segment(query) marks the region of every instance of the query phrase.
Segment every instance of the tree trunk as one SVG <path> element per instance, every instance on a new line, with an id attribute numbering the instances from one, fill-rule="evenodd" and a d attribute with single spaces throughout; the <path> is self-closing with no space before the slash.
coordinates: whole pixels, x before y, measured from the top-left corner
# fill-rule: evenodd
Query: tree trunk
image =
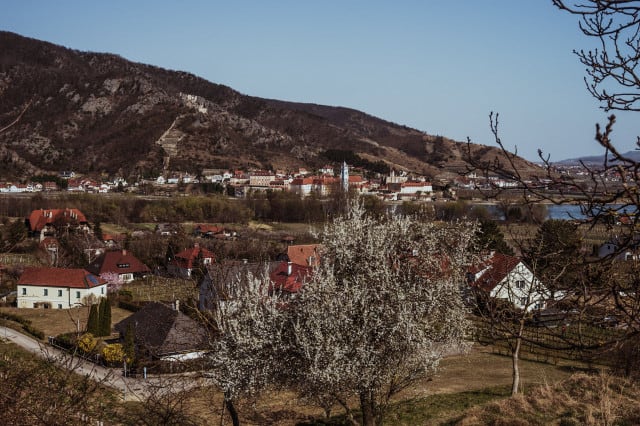
<path id="1" fill-rule="evenodd" d="M 524 331 L 524 320 L 522 319 L 519 326 L 518 332 L 516 336 L 516 341 L 515 346 L 512 351 L 512 386 L 511 395 L 515 396 L 518 392 L 520 382 L 519 359 L 519 353 L 521 348 L 523 331 Z"/>
<path id="2" fill-rule="evenodd" d="M 228 412 L 232 420 L 232 422 L 233 426 L 239 426 L 240 424 L 239 417 L 237 412 L 233 403 L 233 401 L 228 393 L 225 393 L 225 405 Z"/>
<path id="3" fill-rule="evenodd" d="M 372 392 L 368 391 L 360 392 L 360 406 L 362 414 L 362 426 L 376 426 L 378 423 L 378 416 L 376 404 L 375 399 Z"/>

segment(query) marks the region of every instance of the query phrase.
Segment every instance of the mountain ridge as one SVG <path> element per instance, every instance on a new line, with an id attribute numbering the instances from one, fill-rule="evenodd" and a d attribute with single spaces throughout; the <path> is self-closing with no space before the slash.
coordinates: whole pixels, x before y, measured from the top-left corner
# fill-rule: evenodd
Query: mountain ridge
<path id="1" fill-rule="evenodd" d="M 570 165 L 578 165 L 582 163 L 589 165 L 598 166 L 603 166 L 605 161 L 605 155 L 594 155 L 590 156 L 586 156 L 568 159 L 563 160 L 555 162 L 553 164 Z M 621 154 L 623 157 L 631 159 L 635 161 L 640 161 L 640 151 L 636 150 L 632 151 L 628 151 Z M 610 161 L 614 161 L 614 160 L 610 158 Z"/>
<path id="2" fill-rule="evenodd" d="M 450 177 L 468 168 L 465 158 L 469 149 L 476 162 L 493 161 L 503 155 L 496 147 L 456 142 L 442 136 L 435 136 L 349 108 L 267 99 L 245 95 L 227 86 L 210 82 L 192 74 L 129 61 L 115 54 L 84 52 L 6 32 L 0 32 L 0 124 L 10 122 L 31 102 L 19 123 L 0 135 L 0 178 L 7 179 L 63 170 L 128 177 L 152 177 L 175 170 L 197 174 L 204 168 L 254 168 L 293 169 L 297 167 L 317 168 L 328 161 L 325 152 L 329 150 L 351 151 L 362 159 L 388 167 L 436 178 Z M 518 157 L 517 166 L 525 171 L 536 171 L 536 165 Z"/>

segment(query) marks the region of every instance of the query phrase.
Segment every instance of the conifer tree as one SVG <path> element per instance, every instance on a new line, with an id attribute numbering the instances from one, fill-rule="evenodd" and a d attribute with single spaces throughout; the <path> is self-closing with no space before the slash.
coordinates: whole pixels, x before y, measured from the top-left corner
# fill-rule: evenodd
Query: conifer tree
<path id="1" fill-rule="evenodd" d="M 99 316 L 98 307 L 96 304 L 92 304 L 91 306 L 87 323 L 87 332 L 92 334 L 95 336 L 99 335 Z"/>
<path id="2" fill-rule="evenodd" d="M 109 336 L 111 333 L 111 308 L 110 304 L 106 298 L 102 298 L 100 302 L 99 311 L 99 332 L 98 336 Z"/>

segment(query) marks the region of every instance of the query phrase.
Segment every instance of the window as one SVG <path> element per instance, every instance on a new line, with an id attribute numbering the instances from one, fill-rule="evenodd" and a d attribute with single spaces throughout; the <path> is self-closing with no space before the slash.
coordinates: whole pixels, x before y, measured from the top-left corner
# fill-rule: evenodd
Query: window
<path id="1" fill-rule="evenodd" d="M 101 287 L 101 294 L 104 294 L 104 287 Z"/>
<path id="2" fill-rule="evenodd" d="M 62 297 L 63 293 L 63 292 L 62 290 L 58 290 L 58 297 Z"/>
<path id="3" fill-rule="evenodd" d="M 23 287 L 22 290 L 22 295 L 26 295 L 27 293 L 27 291 L 25 287 Z"/>
<path id="4" fill-rule="evenodd" d="M 80 291 L 76 291 L 76 298 L 79 299 L 80 299 L 81 295 L 81 292 Z"/>
<path id="5" fill-rule="evenodd" d="M 43 291 L 43 295 L 46 296 L 48 296 L 48 289 L 44 289 Z"/>
<path id="6" fill-rule="evenodd" d="M 517 289 L 524 289 L 525 287 L 525 281 L 523 280 L 517 280 L 515 284 Z"/>
<path id="7" fill-rule="evenodd" d="M 58 309 L 62 309 L 62 304 L 58 304 Z"/>
<path id="8" fill-rule="evenodd" d="M 203 264 L 207 265 L 210 264 L 211 264 L 211 258 L 204 258 L 203 260 Z"/>
<path id="9" fill-rule="evenodd" d="M 524 307 L 525 305 L 526 307 L 527 302 L 527 298 L 525 297 L 521 297 L 519 298 L 520 306 Z"/>

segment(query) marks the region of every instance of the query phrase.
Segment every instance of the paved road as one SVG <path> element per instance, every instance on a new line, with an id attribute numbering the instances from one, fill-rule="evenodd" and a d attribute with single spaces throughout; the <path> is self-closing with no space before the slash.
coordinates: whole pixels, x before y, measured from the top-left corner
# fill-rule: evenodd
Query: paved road
<path id="1" fill-rule="evenodd" d="M 122 391 L 123 398 L 127 400 L 144 400 L 150 393 L 149 386 L 158 386 L 158 379 L 138 379 L 126 378 L 121 375 L 121 370 L 117 369 L 109 369 L 77 357 L 70 358 L 69 354 L 58 349 L 45 344 L 13 329 L 2 326 L 0 326 L 0 339 L 5 339 L 42 358 L 53 360 L 58 363 L 61 367 L 73 369 L 77 374 L 86 375 L 97 381 L 100 381 L 113 388 Z"/>

